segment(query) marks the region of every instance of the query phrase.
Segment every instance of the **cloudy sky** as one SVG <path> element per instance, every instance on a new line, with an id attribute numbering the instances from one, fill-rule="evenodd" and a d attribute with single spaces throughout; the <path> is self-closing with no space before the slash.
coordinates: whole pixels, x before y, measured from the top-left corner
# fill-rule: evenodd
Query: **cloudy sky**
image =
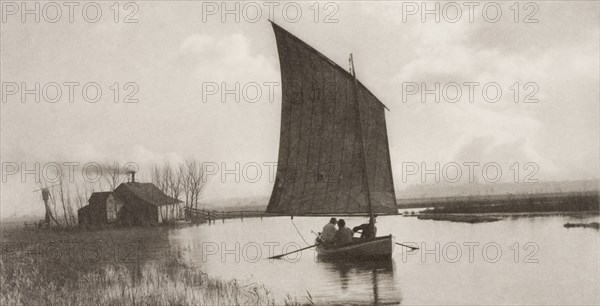
<path id="1" fill-rule="evenodd" d="M 193 159 L 234 169 L 238 162 L 242 176 L 238 184 L 230 174 L 223 183 L 219 173 L 210 178 L 206 199 L 270 194 L 272 186 L 266 165 L 277 161 L 282 90 L 276 85 L 272 96 L 265 82 L 280 82 L 279 65 L 274 36 L 268 21 L 269 7 L 262 3 L 244 9 L 245 3 L 240 3 L 239 23 L 231 13 L 224 20 L 214 3 L 150 1 L 119 8 L 118 18 L 110 4 L 101 2 L 102 15 L 95 24 L 82 18 L 82 5 L 74 7 L 73 23 L 68 20 L 69 9 L 63 6 L 61 19 L 55 23 L 45 21 L 55 17 L 56 7 L 41 8 L 41 22 L 35 23 L 32 16 L 6 15 L 1 24 L 1 73 L 3 102 L 1 106 L 1 155 L 3 175 L 1 207 L 3 216 L 39 211 L 39 196 L 31 192 L 36 186 L 32 176 L 7 175 L 6 164 L 26 164 L 31 170 L 35 163 L 63 162 L 134 162 L 141 166 L 140 177 L 147 178 L 149 164 Z M 462 15 L 456 18 L 456 7 L 440 2 L 440 22 L 432 15 L 406 14 L 416 7 L 398 2 L 358 2 L 302 3 L 296 23 L 296 7 L 273 6 L 273 20 L 346 68 L 350 51 L 354 54 L 358 78 L 388 106 L 387 123 L 397 195 L 408 185 L 421 183 L 420 175 L 403 180 L 403 163 L 425 163 L 432 169 L 436 163 L 495 162 L 502 166 L 504 182 L 514 178 L 508 167 L 517 161 L 520 165 L 519 182 L 531 171 L 522 168 L 528 161 L 538 166 L 535 178 L 544 181 L 598 178 L 599 160 L 599 2 L 540 2 L 533 6 L 509 7 L 512 3 L 498 2 L 502 14 L 495 23 L 495 7 L 482 11 L 483 3 L 474 8 L 471 23 L 468 7 L 458 3 Z M 225 83 L 231 90 L 237 84 L 260 84 L 261 97 L 254 100 L 256 86 L 249 86 L 238 104 L 232 94 L 222 98 L 212 85 Z M 436 104 L 433 96 L 407 95 L 407 83 L 433 89 L 437 83 L 449 89 Z M 103 89 L 100 100 L 91 104 L 82 97 L 82 86 L 94 82 Z M 40 83 L 40 102 L 36 104 L 34 94 L 25 95 L 26 101 L 21 103 L 22 82 L 30 90 Z M 503 92 L 494 104 L 494 87 L 483 97 L 482 86 L 495 83 Z M 256 182 L 253 168 L 243 175 L 243 166 L 261 164 L 262 177 Z M 479 83 L 470 102 L 465 82 Z M 59 83 L 62 97 L 52 104 L 55 90 L 50 84 Z M 452 102 L 456 89 L 448 84 L 461 84 L 462 98 Z M 66 82 L 78 82 L 70 103 Z M 94 18 L 94 8 L 88 8 L 86 18 Z M 123 103 L 127 94 L 138 103 Z M 123 23 L 127 16 L 138 23 Z M 523 103 L 527 96 L 538 103 Z M 93 86 L 86 98 L 95 96 Z M 16 94 L 11 84 L 19 84 Z M 254 18 L 259 7 L 261 18 Z M 116 88 L 120 94 L 114 104 Z M 216 8 L 216 15 L 206 14 Z"/>

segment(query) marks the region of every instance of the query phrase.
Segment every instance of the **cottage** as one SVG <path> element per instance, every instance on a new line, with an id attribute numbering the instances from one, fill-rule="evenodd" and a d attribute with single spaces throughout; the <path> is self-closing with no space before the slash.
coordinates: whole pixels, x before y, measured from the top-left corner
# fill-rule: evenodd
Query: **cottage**
<path id="1" fill-rule="evenodd" d="M 80 225 L 94 225 L 111 223 L 117 221 L 117 214 L 123 205 L 122 201 L 115 198 L 112 192 L 93 192 L 88 202 L 90 204 L 78 210 L 78 219 Z"/>
<path id="2" fill-rule="evenodd" d="M 119 212 L 119 222 L 127 224 L 138 225 L 153 224 L 177 220 L 181 219 L 183 211 L 183 202 L 177 199 L 167 196 L 157 187 L 151 183 L 146 183 L 130 182 L 121 184 L 114 192 L 115 196 L 125 202 L 122 208 Z"/>
<path id="3" fill-rule="evenodd" d="M 152 183 L 143 183 L 135 182 L 132 178 L 132 182 L 124 183 L 120 185 L 112 192 L 94 192 L 90 198 L 88 205 L 78 210 L 78 219 L 80 225 L 96 225 L 112 223 L 116 221 L 121 224 L 136 225 L 142 225 L 155 224 L 182 219 L 184 210 L 184 203 L 179 200 L 168 196 Z"/>

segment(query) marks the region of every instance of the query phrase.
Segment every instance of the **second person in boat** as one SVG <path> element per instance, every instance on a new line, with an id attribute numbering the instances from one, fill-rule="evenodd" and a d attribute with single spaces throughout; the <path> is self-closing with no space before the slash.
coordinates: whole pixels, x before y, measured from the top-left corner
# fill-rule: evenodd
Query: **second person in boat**
<path id="1" fill-rule="evenodd" d="M 338 229 L 336 233 L 335 234 L 334 241 L 334 245 L 342 245 L 344 244 L 353 242 L 352 238 L 354 234 L 354 232 L 350 229 L 346 227 L 345 226 L 345 222 L 343 219 L 339 219 L 337 223 L 338 227 Z"/>

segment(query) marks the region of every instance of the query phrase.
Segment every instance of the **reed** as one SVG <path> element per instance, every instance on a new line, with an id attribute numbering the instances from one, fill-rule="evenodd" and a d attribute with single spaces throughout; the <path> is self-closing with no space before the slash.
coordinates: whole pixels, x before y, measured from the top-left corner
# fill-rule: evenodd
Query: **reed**
<path id="1" fill-rule="evenodd" d="M 93 268 L 78 266 L 49 265 L 26 256 L 16 260 L 7 260 L 3 258 L 0 262 L 0 305 L 7 305 L 133 305 L 251 305 L 300 304 L 297 300 L 288 295 L 283 301 L 276 302 L 274 294 L 262 285 L 254 283 L 244 283 L 237 280 L 222 280 L 210 277 L 198 270 L 181 263 L 175 259 L 159 264 L 146 264 L 139 269 L 125 264 L 109 265 Z"/>
<path id="2" fill-rule="evenodd" d="M 184 261 L 185 249 L 169 248 L 163 257 L 152 259 L 148 258 L 135 262 L 111 262 L 90 260 L 77 255 L 57 258 L 32 247 L 18 248 L 5 248 L 11 244 L 4 242 L 0 261 L 0 305 L 166 305 L 254 305 L 299 304 L 298 300 L 288 295 L 277 300 L 274 293 L 263 285 L 254 282 L 234 280 L 224 280 L 209 276 Z M 112 230 L 82 233 L 37 233 L 45 242 L 51 238 L 60 239 L 65 243 L 76 235 L 80 238 L 84 236 L 91 241 L 101 237 L 113 241 L 118 237 L 125 237 L 125 231 Z M 127 238 L 136 240 L 143 236 L 154 235 L 155 239 L 164 231 L 159 229 L 152 231 L 129 232 Z"/>

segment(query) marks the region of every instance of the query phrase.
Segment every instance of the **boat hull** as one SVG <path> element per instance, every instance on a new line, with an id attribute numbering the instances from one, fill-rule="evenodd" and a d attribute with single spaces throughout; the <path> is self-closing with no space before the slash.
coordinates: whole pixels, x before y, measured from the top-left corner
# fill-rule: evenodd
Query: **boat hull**
<path id="1" fill-rule="evenodd" d="M 354 242 L 339 246 L 329 246 L 321 244 L 316 247 L 316 250 L 319 258 L 325 259 L 346 260 L 352 260 L 356 259 L 365 260 L 389 260 L 392 256 L 395 244 L 394 237 L 390 235 L 367 240 L 358 240 Z"/>

